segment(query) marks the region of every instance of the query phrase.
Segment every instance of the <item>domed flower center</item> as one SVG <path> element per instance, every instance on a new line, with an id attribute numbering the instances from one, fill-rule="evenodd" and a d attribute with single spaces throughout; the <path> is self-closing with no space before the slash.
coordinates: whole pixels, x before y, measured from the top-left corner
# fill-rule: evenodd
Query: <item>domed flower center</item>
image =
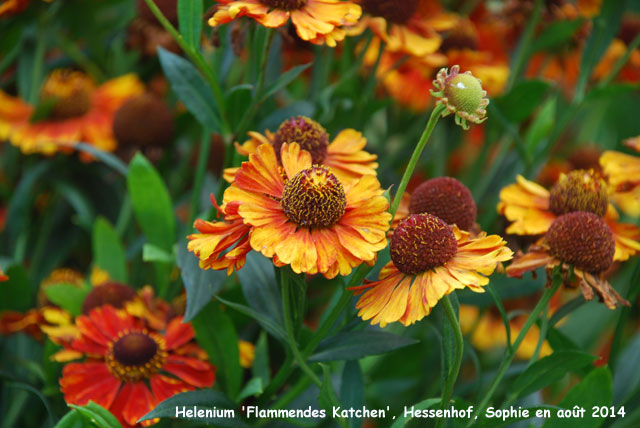
<path id="1" fill-rule="evenodd" d="M 545 239 L 553 256 L 586 272 L 597 273 L 604 271 L 612 265 L 615 251 L 615 243 L 612 232 L 606 222 L 596 215 L 589 212 L 574 212 L 560 216 L 554 221 L 545 235 Z"/>
<path id="2" fill-rule="evenodd" d="M 445 83 L 444 94 L 447 98 L 449 104 L 455 107 L 457 111 L 462 111 L 469 114 L 474 114 L 481 105 L 485 95 L 480 82 L 477 78 L 470 74 L 464 73 L 452 73 L 447 79 Z"/>
<path id="3" fill-rule="evenodd" d="M 470 191 L 466 186 L 456 179 L 449 177 L 438 177 L 426 181 L 419 185 L 411 195 L 409 210 L 411 214 L 429 213 L 438 217 L 450 225 L 456 224 L 461 229 L 466 230 L 470 230 L 475 221 L 477 213 L 477 208 Z"/>
<path id="4" fill-rule="evenodd" d="M 134 289 L 126 285 L 114 282 L 109 282 L 96 286 L 95 286 L 90 293 L 86 296 L 82 306 L 82 310 L 83 314 L 88 314 L 90 310 L 105 305 L 110 305 L 119 309 L 123 307 L 126 302 L 133 300 L 136 295 L 136 293 Z"/>
<path id="5" fill-rule="evenodd" d="M 457 240 L 450 226 L 443 220 L 431 214 L 414 214 L 405 219 L 395 230 L 391 239 L 390 252 L 393 263 L 401 272 L 411 275 L 415 275 L 445 264 L 457 253 Z"/>
<path id="6" fill-rule="evenodd" d="M 394 0 L 363 0 L 362 6 L 366 12 L 372 15 L 385 18 L 387 21 L 398 24 L 405 24 L 415 13 L 419 4 L 419 0 L 404 0 L 400 1 Z"/>
<path id="7" fill-rule="evenodd" d="M 41 100 L 44 102 L 52 102 L 53 106 L 51 112 L 51 116 L 55 119 L 65 119 L 81 116 L 88 112 L 91 106 L 91 97 L 93 90 L 93 84 L 90 78 L 83 73 L 66 69 L 53 71 L 45 82 L 41 90 Z"/>
<path id="8" fill-rule="evenodd" d="M 311 155 L 313 164 L 321 164 L 326 157 L 329 137 L 324 127 L 312 119 L 303 116 L 299 116 L 287 120 L 281 124 L 277 132 L 275 133 L 273 145 L 278 156 L 280 155 L 280 151 L 283 144 L 296 142 L 300 145 L 301 149 L 308 151 Z"/>
<path id="9" fill-rule="evenodd" d="M 116 342 L 112 343 L 106 359 L 107 365 L 112 374 L 124 381 L 129 382 L 136 382 L 149 377 L 160 369 L 164 363 L 166 358 L 166 353 L 163 340 L 155 335 L 142 331 L 134 331 L 122 335 Z"/>
<path id="10" fill-rule="evenodd" d="M 169 143 L 173 135 L 173 120 L 172 113 L 162 99 L 150 93 L 146 93 L 130 99 L 123 104 L 115 114 L 113 124 L 114 134 L 120 144 L 134 146 L 163 146 Z"/>
<path id="11" fill-rule="evenodd" d="M 344 189 L 341 183 L 327 167 L 315 165 L 300 172 L 285 183 L 281 204 L 282 208 L 289 219 L 301 227 L 321 229 L 329 227 L 336 223 L 344 214 L 346 206 L 346 197 Z"/>
<path id="12" fill-rule="evenodd" d="M 464 49 L 475 50 L 478 48 L 478 38 L 474 30 L 473 24 L 466 22 L 463 24 L 459 25 L 451 30 L 443 39 L 440 49 L 443 52 L 447 52 L 453 50 L 466 50 Z"/>
<path id="13" fill-rule="evenodd" d="M 594 174 L 593 170 L 575 170 L 561 177 L 552 188 L 550 194 L 549 208 L 554 214 L 559 215 L 577 211 L 584 211 L 593 213 L 601 217 L 605 215 L 608 207 L 608 196 L 605 182 Z"/>
<path id="14" fill-rule="evenodd" d="M 289 11 L 300 9 L 306 5 L 307 0 L 260 0 L 261 3 L 275 9 L 279 9 Z"/>

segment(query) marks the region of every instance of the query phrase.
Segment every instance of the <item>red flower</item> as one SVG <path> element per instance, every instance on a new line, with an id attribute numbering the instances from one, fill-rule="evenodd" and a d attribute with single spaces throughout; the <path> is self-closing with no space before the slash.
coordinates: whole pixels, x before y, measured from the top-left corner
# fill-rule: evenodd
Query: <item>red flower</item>
<path id="1" fill-rule="evenodd" d="M 70 404 L 83 405 L 92 401 L 111 411 L 125 427 L 136 426 L 138 420 L 162 401 L 176 394 L 198 388 L 213 386 L 215 379 L 215 368 L 207 362 L 187 355 L 196 355 L 191 352 L 183 352 L 195 335 L 190 324 L 182 323 L 182 317 L 173 318 L 168 324 L 165 333 L 147 330 L 142 320 L 110 306 L 104 306 L 90 311 L 88 316 L 78 316 L 76 323 L 81 335 L 69 345 L 70 349 L 83 353 L 87 357 L 84 362 L 67 364 L 64 368 L 60 384 L 66 401 Z M 156 421 L 144 421 L 143 425 L 151 425 Z"/>

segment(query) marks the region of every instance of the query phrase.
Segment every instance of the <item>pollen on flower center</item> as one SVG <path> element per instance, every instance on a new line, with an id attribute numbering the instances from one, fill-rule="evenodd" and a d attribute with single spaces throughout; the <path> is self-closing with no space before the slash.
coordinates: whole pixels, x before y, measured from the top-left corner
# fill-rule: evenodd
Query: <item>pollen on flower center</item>
<path id="1" fill-rule="evenodd" d="M 362 4 L 365 11 L 372 15 L 385 18 L 387 21 L 398 24 L 404 24 L 415 14 L 420 0 L 405 0 L 401 1 L 389 0 L 364 0 Z"/>
<path id="2" fill-rule="evenodd" d="M 466 230 L 470 230 L 475 221 L 477 213 L 477 208 L 470 191 L 466 186 L 456 179 L 449 177 L 438 177 L 426 181 L 419 185 L 411 195 L 409 209 L 412 214 L 428 213 L 436 216 L 442 219 L 450 225 L 455 224 L 461 229 Z"/>
<path id="3" fill-rule="evenodd" d="M 329 227 L 336 223 L 344 214 L 346 207 L 346 197 L 344 189 L 341 183 L 327 167 L 316 165 L 301 171 L 285 183 L 281 204 L 284 212 L 291 221 L 302 227 L 322 229 Z"/>
<path id="4" fill-rule="evenodd" d="M 552 188 L 550 192 L 549 208 L 554 214 L 559 215 L 577 211 L 584 211 L 593 213 L 601 217 L 605 215 L 608 207 L 608 197 L 606 183 L 600 178 L 596 176 L 592 170 L 575 170 L 561 177 Z"/>
<path id="5" fill-rule="evenodd" d="M 561 260 L 587 272 L 598 273 L 607 270 L 612 264 L 615 251 L 615 243 L 612 232 L 606 222 L 593 213 L 580 211 L 562 215 L 554 221 L 545 235 L 545 239 L 550 249 L 550 253 Z"/>
<path id="6" fill-rule="evenodd" d="M 445 221 L 431 214 L 412 214 L 395 229 L 391 242 L 390 249 L 391 258 L 395 266 L 403 273 L 413 275 L 444 265 L 448 261 L 457 253 L 457 241 L 452 229 Z"/>
<path id="7" fill-rule="evenodd" d="M 307 151 L 312 155 L 312 164 L 321 164 L 326 157 L 329 137 L 324 127 L 315 121 L 307 117 L 301 116 L 297 116 L 289 119 L 282 123 L 275 134 L 273 144 L 276 152 L 279 156 L 282 144 L 295 142 L 299 144 L 302 149 Z"/>
<path id="8" fill-rule="evenodd" d="M 126 382 L 136 382 L 149 377 L 160 369 L 164 363 L 166 358 L 166 353 L 163 340 L 158 336 L 142 331 L 132 331 L 123 335 L 116 341 L 110 345 L 110 349 L 106 358 L 107 365 L 110 371 L 117 377 Z"/>
<path id="9" fill-rule="evenodd" d="M 306 5 L 307 0 L 260 0 L 260 2 L 275 9 L 279 9 L 288 11 L 300 9 Z"/>
<path id="10" fill-rule="evenodd" d="M 66 119 L 81 116 L 89 111 L 91 104 L 91 96 L 93 89 L 93 84 L 90 78 L 83 73 L 66 69 L 54 70 L 46 80 L 41 90 L 41 98 L 43 102 L 54 102 L 51 112 L 51 116 L 56 119 Z"/>

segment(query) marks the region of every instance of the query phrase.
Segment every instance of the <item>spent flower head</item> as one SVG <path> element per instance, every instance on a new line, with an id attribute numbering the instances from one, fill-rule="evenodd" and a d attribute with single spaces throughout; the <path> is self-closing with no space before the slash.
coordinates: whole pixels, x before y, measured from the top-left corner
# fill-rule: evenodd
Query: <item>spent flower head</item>
<path id="1" fill-rule="evenodd" d="M 446 68 L 442 68 L 437 74 L 437 76 L 433 83 L 435 90 L 431 90 L 431 94 L 437 98 L 436 104 L 443 104 L 446 108 L 442 115 L 443 117 L 451 114 L 455 115 L 456 124 L 461 125 L 465 130 L 469 128 L 467 122 L 480 123 L 486 120 L 486 107 L 489 103 L 485 90 L 483 90 L 480 80 L 473 76 L 469 70 L 461 74 L 459 65 L 453 65 L 450 71 Z"/>

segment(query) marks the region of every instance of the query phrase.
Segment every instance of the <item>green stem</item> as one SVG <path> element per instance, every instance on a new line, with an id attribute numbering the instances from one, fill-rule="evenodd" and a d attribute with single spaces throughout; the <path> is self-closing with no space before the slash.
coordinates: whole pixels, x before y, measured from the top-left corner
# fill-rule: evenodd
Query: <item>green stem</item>
<path id="1" fill-rule="evenodd" d="M 119 237 L 123 238 L 129 224 L 131 218 L 132 212 L 132 203 L 130 198 L 128 194 L 125 194 L 120 209 L 116 222 L 115 229 Z"/>
<path id="2" fill-rule="evenodd" d="M 522 72 L 528 58 L 532 39 L 537 26 L 541 19 L 543 2 L 542 0 L 536 0 L 532 14 L 519 42 L 511 64 L 511 69 L 507 85 L 507 89 L 511 88 Z"/>
<path id="3" fill-rule="evenodd" d="M 208 129 L 204 128 L 202 134 L 200 144 L 200 149 L 199 151 L 191 199 L 190 216 L 190 225 L 194 221 L 198 213 L 200 196 L 211 147 L 211 137 Z"/>
<path id="4" fill-rule="evenodd" d="M 209 84 L 211 88 L 221 114 L 221 123 L 223 134 L 226 135 L 230 134 L 230 129 L 228 120 L 226 116 L 224 97 L 221 89 L 214 69 L 208 65 L 200 53 L 189 45 L 156 5 L 153 0 L 145 0 L 146 4 L 163 27 L 174 39 L 183 51 L 199 69 Z"/>
<path id="5" fill-rule="evenodd" d="M 287 353 L 285 360 L 281 366 L 279 370 L 271 381 L 260 397 L 259 404 L 264 405 L 282 386 L 291 374 L 293 370 L 293 358 L 291 354 Z"/>
<path id="6" fill-rule="evenodd" d="M 441 408 L 443 409 L 449 404 L 455 383 L 458 376 L 462 361 L 463 353 L 463 339 L 460 326 L 454 310 L 448 295 L 445 295 L 441 302 L 449 323 L 453 329 L 456 348 L 456 353 L 454 362 L 449 371 L 442 395 L 441 404 Z M 446 418 L 438 418 L 436 422 L 436 428 L 443 426 L 446 422 Z"/>
<path id="7" fill-rule="evenodd" d="M 287 341 L 292 352 L 294 359 L 303 371 L 319 388 L 323 383 L 320 379 L 307 364 L 306 361 L 299 348 L 296 340 L 292 320 L 292 309 L 290 292 L 289 287 L 289 275 L 285 268 L 281 272 L 282 299 L 284 316 L 285 329 L 287 334 Z"/>
<path id="8" fill-rule="evenodd" d="M 552 286 L 546 290 L 538 303 L 532 311 L 522 328 L 511 348 L 507 348 L 505 355 L 499 367 L 496 375 L 488 391 L 472 416 L 467 426 L 474 425 L 475 417 L 483 413 L 510 365 L 515 357 L 516 352 L 530 329 L 544 308 L 548 305 L 549 301 L 562 283 L 562 277 L 558 274 L 554 274 Z"/>
<path id="9" fill-rule="evenodd" d="M 411 157 L 408 165 L 401 180 L 400 184 L 393 200 L 391 211 L 392 219 L 394 218 L 409 181 L 418 163 L 420 156 L 426 145 L 442 113 L 447 108 L 442 104 L 438 104 L 434 109 L 427 123 L 423 133 Z"/>

